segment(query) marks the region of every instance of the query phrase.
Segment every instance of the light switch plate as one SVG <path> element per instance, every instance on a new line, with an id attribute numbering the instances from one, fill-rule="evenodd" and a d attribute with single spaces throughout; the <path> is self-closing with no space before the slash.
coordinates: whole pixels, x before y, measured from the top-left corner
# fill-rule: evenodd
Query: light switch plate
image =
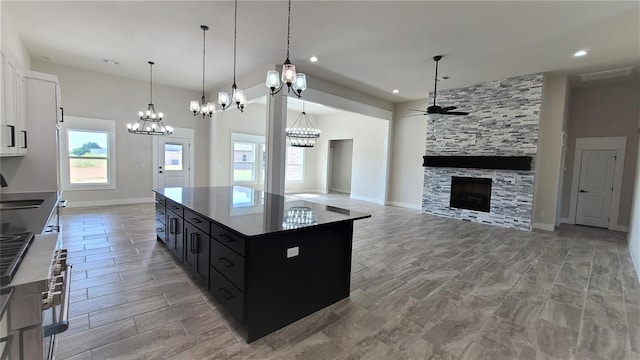
<path id="1" fill-rule="evenodd" d="M 289 258 L 294 257 L 299 255 L 299 247 L 295 246 L 297 247 L 288 248 L 287 251 L 287 258 Z"/>

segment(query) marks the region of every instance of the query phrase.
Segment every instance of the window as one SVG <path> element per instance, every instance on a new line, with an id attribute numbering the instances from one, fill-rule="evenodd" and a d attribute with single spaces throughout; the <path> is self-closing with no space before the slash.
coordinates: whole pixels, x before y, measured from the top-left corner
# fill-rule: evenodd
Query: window
<path id="1" fill-rule="evenodd" d="M 61 162 L 62 168 L 61 172 L 62 186 L 64 190 L 101 189 L 115 189 L 115 122 L 108 120 L 91 119 L 75 117 L 66 117 L 61 142 L 62 151 Z"/>
<path id="2" fill-rule="evenodd" d="M 294 147 L 288 146 L 286 153 L 286 173 L 285 180 L 288 182 L 302 182 L 304 179 L 303 166 L 304 168 L 304 155 L 303 148 L 298 147 Z"/>
<path id="3" fill-rule="evenodd" d="M 165 162 L 164 166 L 165 170 L 183 171 L 183 144 L 179 144 L 165 143 L 164 156 Z"/>
<path id="4" fill-rule="evenodd" d="M 233 147 L 233 182 L 251 182 L 255 181 L 256 166 L 255 161 L 256 144 L 241 142 L 234 142 Z"/>

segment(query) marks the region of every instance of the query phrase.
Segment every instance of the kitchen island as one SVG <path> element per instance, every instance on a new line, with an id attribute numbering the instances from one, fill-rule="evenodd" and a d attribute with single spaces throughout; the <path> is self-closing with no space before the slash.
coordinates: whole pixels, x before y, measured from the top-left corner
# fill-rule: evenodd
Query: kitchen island
<path id="1" fill-rule="evenodd" d="M 156 226 L 158 240 L 164 242 L 171 254 L 208 288 L 210 293 L 228 310 L 247 332 L 247 341 L 251 342 L 329 305 L 349 296 L 353 221 L 371 216 L 367 214 L 264 192 L 244 187 L 172 188 L 154 189 L 156 200 Z"/>

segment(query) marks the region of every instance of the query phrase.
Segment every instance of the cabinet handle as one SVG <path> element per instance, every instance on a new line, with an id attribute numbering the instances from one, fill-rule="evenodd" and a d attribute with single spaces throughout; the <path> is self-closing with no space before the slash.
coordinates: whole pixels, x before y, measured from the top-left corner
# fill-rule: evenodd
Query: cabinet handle
<path id="1" fill-rule="evenodd" d="M 217 259 L 227 267 L 231 267 L 234 266 L 234 263 L 230 261 L 230 260 L 225 257 L 222 257 Z"/>
<path id="2" fill-rule="evenodd" d="M 224 288 L 219 288 L 218 291 L 222 294 L 225 299 L 226 300 L 230 300 L 234 297 L 229 291 Z"/>
<path id="3" fill-rule="evenodd" d="M 7 125 L 10 129 L 10 145 L 7 147 L 15 147 L 15 126 L 13 125 Z"/>
<path id="4" fill-rule="evenodd" d="M 197 254 L 199 251 L 199 246 L 198 242 L 199 238 L 199 234 L 197 233 L 193 233 L 192 232 L 190 242 L 191 240 L 191 253 L 193 254 Z"/>
<path id="5" fill-rule="evenodd" d="M 177 220 L 176 218 L 171 218 L 170 221 L 170 226 L 169 233 L 172 234 L 176 234 L 176 230 L 177 224 L 176 226 Z"/>
<path id="6" fill-rule="evenodd" d="M 236 241 L 235 239 L 226 234 L 222 234 L 219 236 L 225 239 L 227 243 L 230 243 Z"/>
<path id="7" fill-rule="evenodd" d="M 23 143 L 25 145 L 21 147 L 25 149 L 27 148 L 27 131 L 25 130 L 21 130 L 21 131 L 23 134 Z"/>
<path id="8" fill-rule="evenodd" d="M 196 224 L 199 224 L 203 222 L 197 218 L 191 217 L 193 218 L 189 218 Z"/>
<path id="9" fill-rule="evenodd" d="M 64 122 L 64 108 L 62 107 L 59 108 L 61 112 L 61 119 L 60 121 L 61 123 Z"/>

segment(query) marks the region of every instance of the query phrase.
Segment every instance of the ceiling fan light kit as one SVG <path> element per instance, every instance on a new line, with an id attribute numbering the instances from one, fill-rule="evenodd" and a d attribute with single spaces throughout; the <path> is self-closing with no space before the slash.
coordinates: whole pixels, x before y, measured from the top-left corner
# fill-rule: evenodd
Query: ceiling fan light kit
<path id="1" fill-rule="evenodd" d="M 297 73 L 295 65 L 290 62 L 290 40 L 291 6 L 291 0 L 288 0 L 288 17 L 287 40 L 287 45 L 286 58 L 282 68 L 282 73 L 281 77 L 277 70 L 271 70 L 267 71 L 265 84 L 270 90 L 271 97 L 280 92 L 286 83 L 289 93 L 293 88 L 293 94 L 299 98 L 300 98 L 303 91 L 307 89 L 306 75 L 302 73 Z"/>
<path id="2" fill-rule="evenodd" d="M 229 108 L 233 104 L 235 103 L 238 109 L 243 112 L 247 102 L 246 98 L 242 89 L 239 89 L 236 83 L 236 74 L 237 52 L 237 0 L 235 0 L 234 9 L 234 46 L 233 50 L 234 54 L 233 58 L 233 83 L 231 89 L 231 99 L 227 92 L 219 92 L 218 97 L 218 103 L 220 104 L 223 111 Z"/>
<path id="3" fill-rule="evenodd" d="M 210 102 L 206 102 L 205 93 L 205 72 L 206 38 L 206 31 L 210 28 L 204 24 L 200 26 L 203 32 L 202 74 L 202 94 L 200 102 L 196 100 L 192 100 L 190 103 L 190 109 L 195 117 L 198 113 L 202 114 L 203 119 L 207 116 L 211 117 L 215 111 L 215 107 L 214 103 Z"/>

